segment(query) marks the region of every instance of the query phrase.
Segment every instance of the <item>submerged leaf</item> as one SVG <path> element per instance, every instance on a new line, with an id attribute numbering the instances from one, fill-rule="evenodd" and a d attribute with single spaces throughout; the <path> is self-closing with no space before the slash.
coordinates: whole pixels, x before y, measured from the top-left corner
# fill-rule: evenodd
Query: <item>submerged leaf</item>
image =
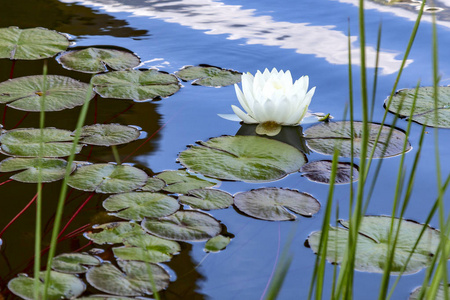
<path id="1" fill-rule="evenodd" d="M 143 171 L 134 167 L 126 165 L 104 164 L 93 164 L 89 165 L 85 165 L 78 168 L 69 178 L 68 185 L 76 189 L 87 191 L 94 191 L 97 193 L 115 193 L 128 192 L 144 185 L 148 178 L 147 174 Z"/>
<path id="2" fill-rule="evenodd" d="M 47 300 L 72 299 L 82 294 L 86 287 L 82 280 L 74 275 L 51 271 L 50 274 L 50 282 L 48 287 Z M 11 292 L 20 297 L 27 300 L 34 300 L 34 279 L 22 274 L 8 282 L 8 287 Z M 39 276 L 40 280 L 38 284 L 39 288 L 39 295 L 43 296 L 45 271 L 42 271 Z"/>
<path id="3" fill-rule="evenodd" d="M 221 230 L 220 223 L 214 218 L 207 214 L 195 211 L 179 211 L 174 214 L 167 217 L 156 219 L 144 219 L 141 225 L 145 230 L 154 235 L 171 240 L 186 241 L 193 241 L 206 240 L 219 234 Z"/>
<path id="4" fill-rule="evenodd" d="M 211 187 L 216 185 L 217 183 L 213 181 L 207 179 L 203 179 L 191 174 L 184 170 L 176 170 L 172 171 L 166 171 L 159 173 L 156 177 L 163 180 L 167 185 L 163 190 L 172 193 L 187 194 L 190 190 Z"/>
<path id="5" fill-rule="evenodd" d="M 296 216 L 288 211 L 289 210 L 301 215 L 309 217 L 317 213 L 320 208 L 320 204 L 315 198 L 308 194 L 299 192 L 295 190 L 272 188 L 262 188 L 236 194 L 234 198 L 234 203 L 237 208 L 244 213 L 250 216 L 260 219 L 272 221 L 283 221 L 296 219 Z"/>
<path id="6" fill-rule="evenodd" d="M 327 155 L 333 155 L 335 147 L 339 149 L 341 157 L 351 157 L 352 151 L 351 142 L 353 139 L 353 156 L 359 157 L 362 145 L 363 122 L 352 122 L 342 121 L 340 122 L 335 122 L 321 123 L 305 130 L 305 134 L 309 148 L 316 152 Z M 374 154 L 373 158 L 382 158 L 395 156 L 403 153 L 403 146 L 407 137 L 402 131 L 390 127 L 386 125 L 382 126 L 378 124 L 370 123 L 369 128 L 368 144 L 367 155 L 369 155 L 375 146 Z M 406 141 L 406 152 L 411 149 L 410 143 Z M 376 138 L 381 128 L 381 133 L 377 144 L 375 145 Z M 389 134 L 392 129 L 392 135 Z"/>
<path id="7" fill-rule="evenodd" d="M 89 145 L 106 146 L 125 144 L 135 140 L 140 137 L 140 131 L 134 127 L 117 124 L 93 124 L 95 125 L 84 126 L 81 130 L 81 134 L 82 142 Z"/>
<path id="8" fill-rule="evenodd" d="M 11 157 L 0 162 L 0 172 L 7 172 L 25 170 L 12 176 L 11 179 L 21 182 L 32 183 L 37 183 L 39 180 L 39 169 L 41 169 L 41 182 L 50 182 L 59 180 L 65 177 L 67 162 L 62 159 L 53 159 L 45 158 L 41 159 L 37 158 L 29 158 Z M 72 163 L 72 173 L 75 169 L 76 165 Z"/>
<path id="9" fill-rule="evenodd" d="M 40 129 L 28 128 L 21 128 L 8 131 L 0 136 L 1 150 L 4 154 L 13 156 L 34 157 L 39 157 L 40 151 L 41 134 Z M 53 128 L 44 128 L 42 140 L 43 142 L 43 153 L 45 157 L 60 157 L 69 156 L 71 152 L 73 139 L 70 131 Z M 77 145 L 76 149 L 76 153 L 80 152 L 83 145 Z"/>
<path id="10" fill-rule="evenodd" d="M 86 274 L 86 278 L 89 283 L 98 290 L 116 295 L 127 296 L 134 296 L 149 295 L 153 294 L 152 280 L 157 291 L 163 290 L 168 286 L 170 277 L 168 273 L 159 265 L 144 262 L 132 261 L 123 261 L 119 260 L 118 263 L 123 272 L 111 264 L 105 263 L 98 267 L 91 268 Z"/>
<path id="11" fill-rule="evenodd" d="M 304 176 L 310 180 L 316 182 L 329 184 L 332 171 L 332 161 L 324 160 L 318 161 L 310 162 L 302 166 L 299 172 L 303 173 L 302 176 Z M 359 173 L 358 169 L 356 165 L 352 165 L 349 163 L 338 162 L 335 176 L 335 184 L 344 184 L 359 180 L 358 179 Z"/>
<path id="12" fill-rule="evenodd" d="M 19 29 L 21 28 L 11 26 L 7 28 L 0 28 L 0 58 L 8 58 L 12 60 L 33 60 L 51 57 L 64 50 L 69 46 L 69 41 L 65 36 L 55 31 L 42 28 L 37 28 Z"/>
<path id="13" fill-rule="evenodd" d="M 205 251 L 210 252 L 217 252 L 222 250 L 225 249 L 230 242 L 231 241 L 230 237 L 226 237 L 222 235 L 218 235 L 218 236 L 212 238 L 207 241 L 205 245 Z"/>
<path id="14" fill-rule="evenodd" d="M 94 93 L 89 89 L 89 85 L 74 79 L 68 77 L 56 75 L 48 75 L 44 77 L 43 75 L 35 75 L 33 76 L 26 76 L 8 80 L 0 83 L 0 103 L 6 104 L 10 107 L 20 110 L 26 111 L 37 112 L 43 110 L 48 112 L 51 111 L 60 111 L 66 109 L 70 109 L 84 104 L 86 100 L 87 95 L 90 95 L 89 101 L 94 97 Z"/>
<path id="15" fill-rule="evenodd" d="M 297 149 L 287 144 L 278 141 L 256 136 L 224 136 L 211 139 L 206 142 L 200 142 L 200 146 L 194 146 L 180 153 L 179 158 L 180 162 L 186 167 L 194 171 L 210 177 L 228 180 L 237 180 L 249 182 L 264 182 L 277 180 L 285 176 L 290 173 L 297 172 L 306 161 L 305 155 Z"/>
<path id="16" fill-rule="evenodd" d="M 95 91 L 103 97 L 106 98 L 131 99 L 137 101 L 143 101 L 152 99 L 158 97 L 167 97 L 175 93 L 181 88 L 177 78 L 173 75 L 162 72 L 152 69 L 145 71 L 136 70 L 118 71 L 110 72 L 105 74 L 97 75 L 92 78 L 92 82 L 95 87 Z"/>
<path id="17" fill-rule="evenodd" d="M 402 271 L 411 252 L 422 230 L 425 229 L 424 234 L 420 240 L 417 247 L 405 269 L 405 274 L 412 274 L 428 266 L 436 252 L 440 242 L 440 232 L 427 226 L 406 220 L 402 220 L 394 218 L 394 234 L 400 225 L 399 235 L 391 268 L 393 274 L 397 274 Z M 357 242 L 357 250 L 355 256 L 355 270 L 378 273 L 383 273 L 385 268 L 387 251 L 390 246 L 388 243 L 389 237 L 389 231 L 392 218 L 388 216 L 364 216 L 362 220 L 359 230 Z M 330 227 L 328 235 L 327 260 L 334 263 L 341 263 L 344 257 L 348 241 L 349 233 L 348 229 L 349 221 L 340 220 L 340 224 L 345 227 Z M 314 252 L 317 254 L 321 236 L 321 231 L 315 231 L 308 238 L 309 244 Z"/>
<path id="18" fill-rule="evenodd" d="M 180 196 L 179 199 L 183 204 L 186 204 L 194 208 L 202 209 L 207 210 L 227 208 L 233 204 L 233 196 L 226 192 L 220 190 L 212 189 L 196 189 L 188 192 L 187 196 Z"/>
<path id="19" fill-rule="evenodd" d="M 223 69 L 217 67 L 205 65 L 198 66 L 188 66 L 176 72 L 177 76 L 184 81 L 194 80 L 195 81 L 191 84 L 198 85 L 215 87 L 232 85 L 241 81 L 241 73 L 236 71 Z"/>
<path id="20" fill-rule="evenodd" d="M 72 70 L 88 73 L 99 73 L 108 71 L 108 67 L 114 70 L 122 70 L 134 68 L 139 65 L 140 59 L 134 54 L 123 50 L 105 49 L 90 47 L 85 49 L 70 51 L 62 54 L 59 58 L 60 63 L 66 68 Z"/>

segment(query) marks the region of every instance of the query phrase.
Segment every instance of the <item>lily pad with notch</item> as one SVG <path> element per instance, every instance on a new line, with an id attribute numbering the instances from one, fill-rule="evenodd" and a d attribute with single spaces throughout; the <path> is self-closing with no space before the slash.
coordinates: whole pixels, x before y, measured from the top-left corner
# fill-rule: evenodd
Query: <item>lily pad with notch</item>
<path id="1" fill-rule="evenodd" d="M 355 122 L 341 121 L 339 122 L 333 122 L 321 123 L 305 130 L 305 134 L 308 146 L 312 151 L 327 155 L 333 155 L 336 146 L 340 151 L 339 155 L 342 157 L 351 157 L 352 151 L 351 142 L 353 139 L 353 156 L 358 157 L 360 153 L 362 145 L 363 122 Z M 367 155 L 370 155 L 371 151 L 375 147 L 373 158 L 385 158 L 399 155 L 403 153 L 403 147 L 406 139 L 406 152 L 410 150 L 411 146 L 405 134 L 400 130 L 384 125 L 384 126 L 373 123 L 369 123 L 369 131 Z M 377 144 L 375 145 L 376 137 L 381 129 L 381 133 Z M 389 133 L 392 129 L 392 134 Z"/>
<path id="2" fill-rule="evenodd" d="M 153 289 L 152 282 L 157 292 L 158 291 L 165 289 L 169 283 L 170 277 L 166 270 L 157 264 L 135 261 L 125 261 L 119 260 L 118 264 L 121 270 L 109 263 L 105 263 L 100 266 L 91 268 L 86 275 L 86 279 L 92 286 L 101 291 L 115 295 L 124 296 L 134 296 L 149 295 L 153 294 Z"/>
<path id="3" fill-rule="evenodd" d="M 61 159 L 41 158 L 43 159 L 35 158 L 29 158 L 11 157 L 0 162 L 0 172 L 9 172 L 23 170 L 23 171 L 10 177 L 12 179 L 20 182 L 31 183 L 35 183 L 39 182 L 39 168 L 41 171 L 41 182 L 52 182 L 64 178 L 66 172 L 67 164 L 65 160 Z M 76 169 L 76 164 L 73 163 L 71 168 L 72 172 Z"/>
<path id="4" fill-rule="evenodd" d="M 417 93 L 417 97 L 414 109 L 411 116 L 411 110 L 414 102 L 414 98 L 416 93 L 416 89 L 403 89 L 396 92 L 392 99 L 389 109 L 389 111 L 402 117 L 407 117 L 420 124 L 432 127 L 446 128 L 450 128 L 450 86 L 442 86 L 438 88 L 438 95 L 437 106 L 435 106 L 434 91 L 434 87 L 420 87 Z M 389 99 L 389 98 L 385 100 L 385 107 Z"/>
<path id="5" fill-rule="evenodd" d="M 138 70 L 115 71 L 104 74 L 97 75 L 92 78 L 92 82 L 94 85 L 94 89 L 98 94 L 104 98 L 128 99 L 140 102 L 153 99 L 159 97 L 167 97 L 174 94 L 180 89 L 180 85 L 176 76 L 153 69 L 144 71 Z"/>
<path id="6" fill-rule="evenodd" d="M 104 146 L 108 146 L 124 144 L 128 143 L 137 139 L 140 135 L 140 131 L 136 128 L 131 126 L 127 126 L 118 124 L 93 124 L 95 125 L 84 126 L 81 130 L 81 134 L 82 142 L 89 145 Z"/>
<path id="7" fill-rule="evenodd" d="M 218 252 L 226 248 L 227 247 L 231 240 L 231 239 L 232 238 L 221 235 L 218 235 L 208 240 L 205 245 L 205 251 L 208 252 Z"/>
<path id="8" fill-rule="evenodd" d="M 192 84 L 194 85 L 198 85 L 214 87 L 220 87 L 235 84 L 241 81 L 241 77 L 242 73 L 232 70 L 223 69 L 218 67 L 207 65 L 201 65 L 197 66 L 187 66 L 183 68 L 175 73 L 178 77 L 184 81 L 194 80 Z"/>
<path id="9" fill-rule="evenodd" d="M 187 205 L 191 206 L 193 208 L 206 210 L 221 209 L 229 207 L 233 204 L 233 196 L 227 192 L 215 189 L 193 189 L 195 190 L 190 190 L 187 194 L 179 197 L 180 202 Z"/>
<path id="10" fill-rule="evenodd" d="M 51 57 L 62 51 L 66 50 L 69 45 L 69 41 L 66 36 L 55 31 L 39 27 L 35 28 L 21 29 L 14 26 L 4 28 L 0 28 L 0 58 L 8 58 L 12 60 L 36 60 Z"/>
<path id="11" fill-rule="evenodd" d="M 194 174 L 189 173 L 185 170 L 172 170 L 162 172 L 156 175 L 156 178 L 162 179 L 168 185 L 163 188 L 163 190 L 170 193 L 187 194 L 191 190 L 204 188 L 211 187 L 217 185 L 217 182 L 207 178 L 201 178 Z"/>
<path id="12" fill-rule="evenodd" d="M 333 162 L 328 160 L 322 160 L 320 161 L 316 161 L 310 162 L 302 166 L 300 170 L 303 176 L 314 182 L 329 184 L 330 182 Z M 358 167 L 354 164 L 341 162 L 338 162 L 335 176 L 335 184 L 344 184 L 359 180 L 358 179 L 359 173 Z"/>
<path id="13" fill-rule="evenodd" d="M 124 239 L 125 246 L 112 248 L 114 255 L 119 259 L 124 260 L 145 261 L 143 262 L 155 263 L 168 261 L 172 258 L 173 254 L 180 252 L 181 248 L 177 242 L 164 239 L 147 234 L 142 234 L 129 237 Z"/>
<path id="14" fill-rule="evenodd" d="M 320 208 L 320 203 L 312 196 L 306 193 L 299 192 L 295 190 L 276 188 L 261 188 L 245 192 L 237 193 L 234 197 L 234 204 L 240 211 L 252 217 L 264 220 L 273 221 L 284 221 L 295 220 L 296 216 L 289 211 L 294 212 L 303 216 L 309 217 L 317 213 Z"/>
<path id="15" fill-rule="evenodd" d="M 59 272 L 66 273 L 72 273 L 76 274 L 83 273 L 87 272 L 90 267 L 100 265 L 101 263 L 100 259 L 86 253 L 63 253 L 53 258 L 52 264 L 52 269 Z"/>
<path id="16" fill-rule="evenodd" d="M 50 281 L 47 294 L 47 300 L 72 299 L 80 295 L 85 291 L 86 287 L 82 280 L 75 275 L 62 273 L 54 271 L 50 271 Z M 14 294 L 26 300 L 35 300 L 34 294 L 35 282 L 34 278 L 29 277 L 24 274 L 19 274 L 19 276 L 9 281 L 8 286 L 9 290 Z M 39 277 L 40 279 L 38 284 L 39 288 L 39 295 L 43 296 L 45 272 L 40 272 Z"/>
<path id="17" fill-rule="evenodd" d="M 151 219 L 145 218 L 141 225 L 149 233 L 159 237 L 171 240 L 184 241 L 196 241 L 207 240 L 217 235 L 221 232 L 221 226 L 218 221 L 208 214 L 196 211 L 179 211 L 169 216 L 157 219 Z"/>
<path id="18" fill-rule="evenodd" d="M 69 178 L 68 185 L 76 189 L 99 193 L 119 193 L 131 191 L 144 185 L 148 179 L 148 175 L 143 171 L 134 167 L 126 165 L 104 164 L 93 164 L 89 165 L 85 165 L 78 168 Z"/>
<path id="19" fill-rule="evenodd" d="M 299 150 L 287 144 L 274 140 L 257 136 L 223 136 L 221 137 L 213 138 L 205 142 L 198 142 L 200 145 L 192 146 L 179 154 L 179 160 L 183 166 L 195 172 L 197 172 L 206 176 L 220 179 L 250 182 L 267 182 L 280 179 L 291 173 L 299 171 L 300 167 L 306 162 L 306 156 Z"/>
<path id="20" fill-rule="evenodd" d="M 106 49 L 91 47 L 83 49 L 64 52 L 59 58 L 59 62 L 67 69 L 87 73 L 99 73 L 108 71 L 108 68 L 115 70 L 124 70 L 133 68 L 139 65 L 140 59 L 133 53 L 127 51 L 114 49 Z"/>
<path id="21" fill-rule="evenodd" d="M 113 195 L 107 198 L 103 203 L 103 207 L 108 211 L 118 211 L 112 214 L 113 215 L 127 220 L 142 221 L 145 217 L 154 218 L 163 217 L 174 213 L 181 207 L 177 200 L 165 194 L 149 192 L 128 192 Z"/>
<path id="22" fill-rule="evenodd" d="M 42 132 L 42 140 L 41 137 L 41 133 L 40 129 L 30 128 L 21 128 L 7 131 L 7 132 L 0 136 L 1 150 L 2 153 L 10 156 L 35 157 L 39 157 L 40 153 L 40 142 L 43 141 L 43 153 L 45 157 L 60 157 L 69 156 L 71 152 L 73 140 L 73 136 L 71 136 L 71 131 L 52 128 L 44 128 Z M 80 152 L 83 145 L 76 145 L 76 153 Z"/>
<path id="23" fill-rule="evenodd" d="M 124 243 L 124 239 L 135 236 L 145 235 L 146 233 L 139 224 L 131 222 L 114 222 L 98 225 L 93 226 L 93 228 L 96 232 L 89 231 L 84 234 L 85 237 L 90 240 L 97 244 L 111 244 Z"/>
<path id="24" fill-rule="evenodd" d="M 8 80 L 0 83 L 0 103 L 3 103 L 10 107 L 20 110 L 32 112 L 38 112 L 42 110 L 47 112 L 54 111 L 60 111 L 66 109 L 70 109 L 84 104 L 88 95 L 90 96 L 89 100 L 93 98 L 95 94 L 92 90 L 89 90 L 89 85 L 69 77 L 54 75 L 48 75 L 44 77 L 43 75 L 36 75 L 32 76 L 26 76 Z"/>
<path id="25" fill-rule="evenodd" d="M 431 262 L 438 249 L 440 241 L 440 232 L 428 226 L 411 221 L 394 218 L 394 234 L 400 225 L 398 240 L 392 264 L 391 266 L 392 274 L 397 274 L 405 268 L 405 274 L 410 274 L 415 273 L 428 266 Z M 355 270 L 376 273 L 383 273 L 385 267 L 388 248 L 389 232 L 392 218 L 389 216 L 365 216 L 362 219 L 359 229 L 357 243 L 357 250 L 355 256 Z M 349 221 L 340 219 L 339 223 L 344 227 L 330 227 L 328 235 L 327 260 L 333 263 L 340 264 L 344 257 L 349 236 Z M 321 231 L 315 231 L 308 238 L 308 242 L 312 250 L 317 254 L 321 236 Z M 410 259 L 409 263 L 405 265 L 417 240 L 422 230 L 425 230 L 423 235 Z"/>

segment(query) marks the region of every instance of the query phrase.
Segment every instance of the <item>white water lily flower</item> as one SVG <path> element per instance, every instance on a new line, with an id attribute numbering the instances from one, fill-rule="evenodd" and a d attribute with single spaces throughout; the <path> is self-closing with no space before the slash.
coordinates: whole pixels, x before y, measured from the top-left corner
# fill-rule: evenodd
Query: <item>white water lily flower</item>
<path id="1" fill-rule="evenodd" d="M 248 73 L 242 75 L 242 91 L 236 83 L 235 88 L 238 99 L 245 112 L 233 104 L 232 109 L 236 115 L 218 115 L 226 119 L 236 121 L 242 121 L 247 124 L 259 124 L 255 130 L 259 134 L 275 135 L 279 133 L 282 125 L 290 126 L 299 125 L 305 116 L 312 97 L 315 91 L 315 87 L 308 91 L 309 77 L 304 75 L 293 83 L 292 77 L 290 71 L 278 71 L 274 68 L 270 73 L 267 68 L 262 74 L 259 70 L 254 76 Z"/>

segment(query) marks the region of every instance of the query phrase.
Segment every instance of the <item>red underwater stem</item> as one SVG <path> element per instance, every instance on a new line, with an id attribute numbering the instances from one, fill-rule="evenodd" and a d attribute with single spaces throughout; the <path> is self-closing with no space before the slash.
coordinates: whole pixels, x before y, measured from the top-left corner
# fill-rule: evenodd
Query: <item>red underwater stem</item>
<path id="1" fill-rule="evenodd" d="M 36 194 L 28 204 L 12 219 L 3 229 L 0 233 L 0 237 L 2 237 L 4 233 L 8 228 L 9 227 L 26 211 L 33 203 L 37 198 L 38 194 Z"/>
<path id="2" fill-rule="evenodd" d="M 57 238 L 60 239 L 61 236 L 67 228 L 75 218 L 89 201 L 95 194 L 95 192 L 92 192 L 91 194 L 78 209 L 73 215 L 64 227 L 59 234 Z"/>

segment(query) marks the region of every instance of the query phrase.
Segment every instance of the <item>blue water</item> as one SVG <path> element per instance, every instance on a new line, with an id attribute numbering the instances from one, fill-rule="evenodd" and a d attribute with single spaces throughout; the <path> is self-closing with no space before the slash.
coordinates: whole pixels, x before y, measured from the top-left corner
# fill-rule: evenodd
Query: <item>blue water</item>
<path id="1" fill-rule="evenodd" d="M 204 63 L 251 73 L 268 68 L 289 69 L 295 78 L 308 74 L 311 86 L 317 87 L 310 109 L 315 112 L 331 113 L 337 121 L 342 119 L 348 99 L 347 31 L 350 26 L 354 61 L 353 68 L 356 119 L 360 116 L 360 102 L 358 50 L 358 8 L 353 1 L 324 0 L 236 1 L 133 1 L 119 0 L 77 1 L 65 0 L 61 3 L 73 3 L 93 9 L 97 14 L 108 15 L 117 20 L 126 20 L 129 27 L 149 34 L 137 37 L 122 37 L 106 34 L 89 34 L 89 30 L 74 38 L 77 46 L 113 45 L 127 48 L 141 56 L 143 68 L 155 67 L 168 72 L 174 72 L 184 66 Z M 275 264 L 290 234 L 295 234 L 290 250 L 294 258 L 278 299 L 306 299 L 315 258 L 313 252 L 303 244 L 310 233 L 320 229 L 324 210 L 311 218 L 300 217 L 294 222 L 270 222 L 251 219 L 235 212 L 233 208 L 211 212 L 235 237 L 225 251 L 208 255 L 203 252 L 204 243 L 194 243 L 191 250 L 186 250 L 168 266 L 175 270 L 184 270 L 171 285 L 177 287 L 165 296 L 170 299 L 258 299 L 262 296 Z M 181 167 L 176 161 L 178 153 L 197 141 L 219 136 L 236 134 L 241 125 L 219 118 L 217 113 L 232 113 L 230 104 L 238 104 L 233 87 L 207 88 L 184 83 L 181 91 L 170 97 L 154 103 L 140 103 L 113 121 L 123 124 L 140 126 L 149 136 L 163 126 L 148 145 L 143 148 L 129 161 L 158 172 Z M 380 73 L 375 101 L 374 122 L 381 122 L 384 113 L 383 102 L 391 92 L 414 22 L 415 11 L 407 6 L 386 6 L 372 2 L 366 2 L 367 51 L 369 58 L 368 81 L 371 88 L 378 26 L 382 24 Z M 433 129 L 430 128 L 424 144 L 423 153 L 418 170 L 418 179 L 405 218 L 424 221 L 435 199 L 436 193 Z M 423 86 L 432 85 L 431 50 L 431 23 L 426 20 L 420 26 L 408 64 L 400 81 L 398 88 L 412 88 L 420 79 Z M 400 157 L 385 159 L 368 211 L 372 215 L 390 215 Z M 267 186 L 291 188 L 312 194 L 323 204 L 326 200 L 329 186 L 311 182 L 296 173 L 278 181 L 265 184 L 223 182 L 220 188 L 231 193 Z M 446 55 L 450 39 L 450 22 L 445 21 L 447 12 L 443 11 L 438 19 L 441 85 L 450 85 L 450 61 Z M 380 275 L 356 272 L 354 299 L 376 299 Z M 424 271 L 417 274 L 403 277 L 392 299 L 406 299 L 411 291 L 422 282 Z M 442 173 L 445 177 L 449 172 L 449 130 L 439 130 Z M 349 185 L 336 186 L 335 199 L 339 204 L 339 218 L 348 217 Z M 100 117 L 106 118 L 127 107 L 131 103 L 118 100 L 116 108 L 100 101 Z M 410 141 L 413 148 L 406 157 L 409 169 L 416 153 L 420 126 L 414 123 Z M 333 266 L 328 264 L 325 286 L 331 286 Z M 102 24 L 97 24 L 93 18 L 93 32 L 109 30 Z M 307 156 L 309 161 L 331 158 L 314 153 Z M 183 279 L 184 274 L 201 262 L 199 266 L 185 277 L 199 278 L 195 281 Z M 407 123 L 399 119 L 397 126 L 405 130 Z M 330 289 L 325 289 L 323 299 L 329 299 Z M 112 160 L 111 156 L 105 152 L 104 160 Z M 436 217 L 430 225 L 439 227 Z M 440 6 L 450 9 L 443 1 Z M 11 211 L 5 219 L 15 215 Z M 388 115 L 388 124 L 393 116 Z"/>

